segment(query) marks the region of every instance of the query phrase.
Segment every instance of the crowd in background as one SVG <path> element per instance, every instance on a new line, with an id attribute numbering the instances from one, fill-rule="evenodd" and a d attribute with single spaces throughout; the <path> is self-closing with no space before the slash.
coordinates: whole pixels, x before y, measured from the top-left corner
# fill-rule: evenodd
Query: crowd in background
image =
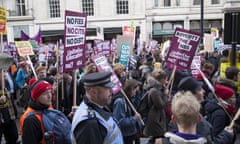
<path id="1" fill-rule="evenodd" d="M 220 64 L 224 62 L 229 62 L 229 55 L 228 50 L 221 52 L 206 52 L 200 54 L 202 59 L 201 70 L 204 74 L 204 76 L 200 74 L 194 79 L 190 71 L 182 71 L 167 69 L 165 61 L 159 48 L 150 53 L 144 49 L 138 56 L 135 52 L 137 59 L 137 63 L 136 67 L 125 66 L 119 63 L 117 56 L 108 60 L 115 73 L 121 82 L 123 90 L 135 108 L 139 112 L 135 113 L 129 105 L 121 91 L 112 96 L 112 101 L 107 108 L 111 112 L 118 122 L 123 138 L 125 144 L 140 143 L 140 138 L 145 137 L 149 139 L 148 143 L 177 143 L 189 141 L 193 143 L 202 143 L 229 144 L 239 142 L 238 135 L 240 132 L 240 118 L 236 120 L 233 129 L 228 128 L 240 105 L 240 100 L 237 82 L 238 81 L 239 69 L 234 66 L 227 67 L 224 74 L 224 77 L 220 76 Z M 5 71 L 5 84 L 6 92 L 9 92 L 9 97 L 5 97 L 1 96 L 0 103 L 0 128 L 0 139 L 4 134 L 5 140 L 9 143 L 20 143 L 18 137 L 18 131 L 15 119 L 20 117 L 23 114 L 17 112 L 17 107 L 27 108 L 32 98 L 30 89 L 31 81 L 34 76 L 29 63 L 24 58 L 20 58 L 18 62 L 14 63 L 9 69 Z M 71 122 L 74 113 L 72 113 L 74 88 L 74 72 L 65 73 L 60 77 L 57 66 L 55 62 L 47 63 L 38 63 L 33 56 L 32 60 L 38 79 L 43 79 L 52 85 L 52 104 L 54 108 L 63 112 Z M 77 94 L 76 104 L 78 105 L 83 101 L 86 92 L 82 78 L 87 75 L 98 71 L 97 66 L 89 60 L 85 67 L 79 69 L 77 73 L 76 88 L 76 96 Z M 144 100 L 147 100 L 148 110 L 146 115 L 139 111 Z M 209 87 L 204 80 L 206 77 L 214 88 L 214 93 Z M 170 89 L 168 81 L 172 74 L 174 72 L 172 87 Z M 142 119 L 146 125 L 143 125 L 138 121 Z M 7 100 L 11 101 L 5 106 Z M 146 95 L 147 99 L 143 99 Z"/>

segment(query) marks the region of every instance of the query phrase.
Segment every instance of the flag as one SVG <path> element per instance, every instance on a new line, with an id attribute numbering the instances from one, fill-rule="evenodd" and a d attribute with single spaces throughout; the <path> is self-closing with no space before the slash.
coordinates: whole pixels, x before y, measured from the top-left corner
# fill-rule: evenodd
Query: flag
<path id="1" fill-rule="evenodd" d="M 29 37 L 26 33 L 21 30 L 21 40 L 23 41 L 30 40 L 34 40 L 38 42 L 38 45 L 41 45 L 42 43 L 42 34 L 41 29 L 40 27 L 38 33 L 34 36 L 33 37 Z"/>
<path id="2" fill-rule="evenodd" d="M 21 30 L 21 40 L 24 41 L 31 39 L 30 38 L 26 33 Z"/>

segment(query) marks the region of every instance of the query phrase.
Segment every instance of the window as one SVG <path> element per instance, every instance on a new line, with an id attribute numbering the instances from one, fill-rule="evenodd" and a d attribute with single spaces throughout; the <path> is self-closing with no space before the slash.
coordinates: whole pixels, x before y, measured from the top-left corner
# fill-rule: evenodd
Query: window
<path id="1" fill-rule="evenodd" d="M 201 1 L 202 0 L 194 0 L 193 3 L 193 5 L 200 5 Z"/>
<path id="2" fill-rule="evenodd" d="M 128 6 L 128 0 L 117 0 L 117 6 L 116 4 L 117 14 L 128 14 L 129 13 Z"/>
<path id="3" fill-rule="evenodd" d="M 93 16 L 94 14 L 94 5 L 93 0 L 82 0 L 82 3 L 83 13 L 87 14 L 89 16 Z"/>
<path id="4" fill-rule="evenodd" d="M 211 3 L 214 4 L 220 4 L 220 0 L 211 0 Z"/>
<path id="5" fill-rule="evenodd" d="M 176 6 L 180 6 L 180 0 L 176 0 Z"/>
<path id="6" fill-rule="evenodd" d="M 59 0 L 49 0 L 49 4 L 50 14 L 50 18 L 55 18 L 60 17 L 60 4 Z"/>
<path id="7" fill-rule="evenodd" d="M 158 7 L 159 3 L 158 4 L 158 0 L 154 0 L 154 7 Z"/>
<path id="8" fill-rule="evenodd" d="M 164 0 L 164 6 L 170 6 L 171 4 L 171 0 Z"/>
<path id="9" fill-rule="evenodd" d="M 17 12 L 17 16 L 25 16 L 26 14 L 25 0 L 16 0 Z"/>

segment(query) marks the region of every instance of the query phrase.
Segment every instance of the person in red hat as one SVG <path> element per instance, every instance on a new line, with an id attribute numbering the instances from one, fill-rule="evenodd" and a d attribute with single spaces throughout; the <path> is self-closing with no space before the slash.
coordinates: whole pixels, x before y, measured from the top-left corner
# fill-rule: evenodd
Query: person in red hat
<path id="1" fill-rule="evenodd" d="M 46 81 L 42 80 L 38 80 L 37 82 L 34 78 L 30 80 L 29 83 L 31 87 L 31 99 L 28 107 L 20 119 L 20 134 L 22 138 L 22 143 L 25 144 L 30 144 L 28 143 L 35 144 L 40 143 L 44 141 L 43 138 L 43 136 L 41 124 L 41 117 L 39 120 L 39 117 L 35 115 L 26 116 L 28 115 L 28 113 L 38 110 L 51 109 L 52 99 L 52 85 Z"/>
<path id="2" fill-rule="evenodd" d="M 213 130 L 213 135 L 215 136 L 219 134 L 225 127 L 229 125 L 231 121 L 231 117 L 229 117 L 234 115 L 236 111 L 235 102 L 236 102 L 235 95 L 234 91 L 230 88 L 223 85 L 218 84 L 216 85 L 215 86 L 215 92 L 216 96 L 220 99 L 221 103 L 221 104 L 218 102 L 214 100 L 210 101 L 207 102 L 204 107 L 206 112 L 207 120 L 212 124 Z"/>

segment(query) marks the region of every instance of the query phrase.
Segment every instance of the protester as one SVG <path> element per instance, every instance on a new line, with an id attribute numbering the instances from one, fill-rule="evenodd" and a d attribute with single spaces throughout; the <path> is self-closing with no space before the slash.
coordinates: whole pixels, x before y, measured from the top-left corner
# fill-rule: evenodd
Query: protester
<path id="1" fill-rule="evenodd" d="M 47 71 L 45 66 L 40 66 L 36 68 L 36 72 L 38 79 L 41 79 L 46 78 L 47 75 Z"/>
<path id="2" fill-rule="evenodd" d="M 17 72 L 15 80 L 17 85 L 19 89 L 23 88 L 26 81 L 25 81 L 27 77 L 28 71 L 28 63 L 24 61 L 23 61 L 19 63 L 19 68 Z"/>
<path id="3" fill-rule="evenodd" d="M 20 120 L 20 134 L 22 138 L 22 143 L 25 144 L 37 144 L 42 143 L 45 141 L 43 135 L 42 124 L 40 120 L 38 119 L 39 117 L 35 115 L 30 115 L 32 116 L 27 117 L 28 113 L 39 110 L 49 109 L 52 103 L 52 87 L 48 82 L 44 81 L 43 80 L 39 81 L 30 80 L 31 83 L 30 86 L 33 86 L 35 82 L 35 86 L 32 88 L 31 95 L 31 99 L 29 105 L 27 109 L 21 117 Z"/>
<path id="4" fill-rule="evenodd" d="M 59 95 L 58 94 L 59 104 L 59 109 L 67 116 L 71 113 L 73 104 L 73 84 L 74 80 L 73 79 L 72 72 L 67 72 L 69 73 L 65 73 L 64 72 L 62 81 L 59 82 L 58 89 L 58 93 Z"/>
<path id="5" fill-rule="evenodd" d="M 203 115 L 200 121 L 198 122 L 197 127 L 197 134 L 198 134 L 206 138 L 208 138 L 207 139 L 209 143 L 226 144 L 231 144 L 233 140 L 233 134 L 231 130 L 223 130 L 217 135 L 213 135 L 213 129 L 211 123 L 208 122 Z M 204 91 L 201 86 L 202 86 L 202 84 L 190 76 L 184 78 L 179 82 L 178 89 L 179 91 L 183 91 L 184 92 L 188 91 L 192 92 L 193 95 L 198 101 L 201 105 L 201 109 L 200 110 L 201 114 L 205 114 L 206 113 L 204 107 L 207 102 L 205 102 L 204 97 Z M 177 126 L 171 121 L 169 124 L 169 130 L 171 131 L 175 131 L 177 130 Z"/>
<path id="6" fill-rule="evenodd" d="M 117 123 L 112 116 L 110 112 L 103 108 L 110 104 L 112 99 L 112 88 L 114 85 L 110 80 L 111 72 L 95 72 L 97 73 L 92 73 L 84 76 L 83 79 L 86 91 L 86 96 L 83 101 L 77 109 L 74 115 L 72 123 L 72 137 L 73 143 L 80 144 L 102 144 L 104 143 L 113 144 L 113 143 L 124 144 L 122 134 L 119 128 Z"/>
<path id="7" fill-rule="evenodd" d="M 119 122 L 119 126 L 123 134 L 125 144 L 133 144 L 133 141 L 139 138 L 140 136 L 140 123 L 137 123 L 141 120 L 141 116 L 138 112 L 134 114 L 131 108 L 127 102 L 125 98 L 122 93 L 119 93 L 118 96 L 115 96 L 113 102 L 113 115 Z M 133 79 L 129 80 L 127 80 L 124 85 L 124 91 L 129 100 L 131 101 L 131 97 L 135 96 L 138 89 L 139 83 L 137 80 Z M 135 143 L 136 144 L 136 140 Z"/>
<path id="8" fill-rule="evenodd" d="M 166 106 L 168 97 L 167 96 L 167 92 L 165 87 L 167 75 L 163 70 L 156 70 L 152 72 L 152 77 L 148 77 L 147 82 L 147 91 L 149 99 L 149 110 L 144 128 L 143 133 L 145 136 L 152 137 L 152 143 L 154 142 L 156 138 L 163 137 L 165 132 L 167 131 L 167 118 L 166 114 L 165 107 Z"/>
<path id="9" fill-rule="evenodd" d="M 205 108 L 206 112 L 207 120 L 212 124 L 213 130 L 212 132 L 213 136 L 217 136 L 224 128 L 230 124 L 230 121 L 234 115 L 236 111 L 235 102 L 236 104 L 235 94 L 233 90 L 225 86 L 217 84 L 216 86 L 215 84 L 215 91 L 216 95 L 220 98 L 220 103 L 215 101 L 210 101 L 205 104 Z"/>
<path id="10" fill-rule="evenodd" d="M 12 100 L 10 97 L 10 96 L 6 90 L 6 88 L 4 92 L 1 88 L 0 93 L 0 143 L 2 143 L 2 137 L 3 135 L 7 144 L 15 144 L 19 143 L 18 140 L 18 131 L 17 126 L 15 121 L 17 114 L 15 110 L 14 109 L 14 105 Z M 2 89 L 2 74 L 0 71 L 0 86 Z M 7 85 L 7 81 L 5 81 L 5 86 Z"/>
<path id="11" fill-rule="evenodd" d="M 239 69 L 237 67 L 231 66 L 229 67 L 227 67 L 225 71 L 225 77 L 218 77 L 217 82 L 216 80 L 216 84 L 220 84 L 228 87 L 232 89 L 235 92 L 236 102 L 237 100 L 236 105 L 238 109 L 240 106 L 240 98 L 238 92 L 237 83 L 238 79 Z"/>
<path id="12" fill-rule="evenodd" d="M 200 115 L 200 105 L 195 96 L 193 96 L 191 92 L 183 92 L 183 91 L 175 94 L 172 101 L 172 120 L 177 124 L 178 130 L 179 131 L 169 132 L 165 133 L 165 138 L 162 139 L 162 143 L 165 144 L 169 143 L 174 144 L 189 144 L 187 143 L 196 144 L 206 144 L 207 142 L 206 138 L 202 136 L 197 134 L 196 130 L 197 126 L 197 124 L 200 120 L 201 116 Z"/>
<path id="13" fill-rule="evenodd" d="M 22 137 L 22 143 L 25 144 L 40 144 L 38 143 L 47 144 L 70 144 L 71 142 L 71 137 L 70 132 L 71 126 L 70 122 L 65 115 L 61 112 L 57 110 L 54 110 L 52 106 L 52 85 L 46 81 L 42 80 L 35 81 L 37 80 L 31 78 L 30 82 L 31 90 L 31 100 L 29 105 L 27 109 L 21 117 L 20 120 L 20 133 Z"/>

